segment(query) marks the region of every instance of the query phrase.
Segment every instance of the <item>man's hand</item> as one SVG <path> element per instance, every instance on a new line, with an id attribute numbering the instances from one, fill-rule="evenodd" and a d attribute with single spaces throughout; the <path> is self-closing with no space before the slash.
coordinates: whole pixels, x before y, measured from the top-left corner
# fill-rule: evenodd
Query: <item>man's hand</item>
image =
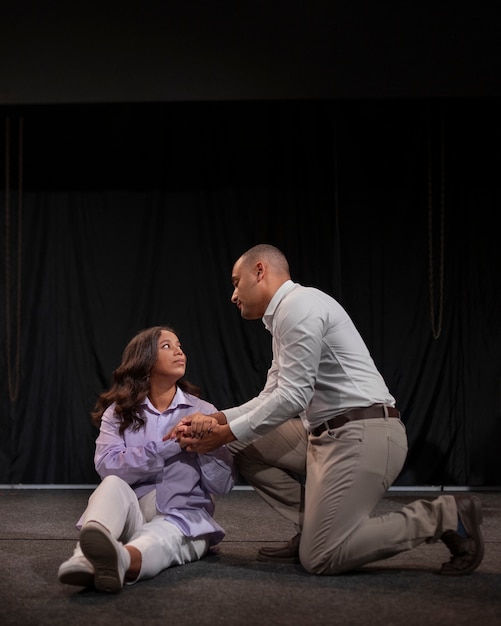
<path id="1" fill-rule="evenodd" d="M 223 413 L 219 412 L 211 415 L 207 415 L 200 413 L 195 413 L 184 418 L 163 438 L 164 441 L 168 439 L 176 439 L 181 447 L 191 452 L 204 453 L 209 452 L 219 447 L 224 444 L 236 439 L 226 423 L 226 419 Z"/>
<path id="2" fill-rule="evenodd" d="M 189 434 L 181 433 L 176 437 L 181 447 L 190 452 L 195 452 L 201 454 L 210 452 L 236 439 L 228 425 L 220 425 L 216 423 L 209 431 L 198 437 Z"/>

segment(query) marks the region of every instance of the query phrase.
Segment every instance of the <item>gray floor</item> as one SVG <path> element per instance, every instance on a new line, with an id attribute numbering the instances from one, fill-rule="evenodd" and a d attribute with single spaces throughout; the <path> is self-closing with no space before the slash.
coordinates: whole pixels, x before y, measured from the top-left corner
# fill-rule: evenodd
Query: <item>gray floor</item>
<path id="1" fill-rule="evenodd" d="M 74 523 L 85 507 L 90 491 L 85 489 L 0 489 L 0 550 L 1 562 L 0 601 L 0 622 L 1 626 L 76 625 L 197 625 L 313 625 L 396 625 L 415 626 L 479 624 L 480 626 L 501 625 L 501 493 L 497 491 L 477 491 L 484 508 L 483 529 L 486 547 L 485 558 L 479 569 L 472 576 L 453 578 L 439 577 L 436 572 L 442 561 L 448 558 L 446 548 L 441 544 L 420 546 L 414 550 L 367 566 L 358 572 L 334 577 L 318 577 L 307 574 L 300 566 L 264 564 L 255 559 L 258 547 L 288 539 L 295 532 L 250 490 L 237 489 L 217 501 L 217 518 L 228 532 L 218 555 L 208 557 L 199 562 L 168 569 L 153 579 L 127 587 L 118 595 L 108 595 L 60 584 L 57 578 L 58 565 L 70 555 L 77 539 Z M 385 513 L 419 497 L 434 498 L 438 493 L 394 492 L 388 494 L 376 511 Z"/>

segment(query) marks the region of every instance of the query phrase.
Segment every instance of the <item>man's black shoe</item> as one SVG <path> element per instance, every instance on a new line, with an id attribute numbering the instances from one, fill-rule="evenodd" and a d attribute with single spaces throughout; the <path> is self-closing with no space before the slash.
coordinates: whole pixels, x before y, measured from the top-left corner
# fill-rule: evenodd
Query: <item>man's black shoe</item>
<path id="1" fill-rule="evenodd" d="M 269 547 L 267 546 L 263 547 L 258 551 L 257 560 L 262 561 L 281 563 L 299 563 L 299 547 L 301 535 L 299 532 L 288 542 L 280 547 L 276 548 Z"/>
<path id="2" fill-rule="evenodd" d="M 467 575 L 474 571 L 481 563 L 484 553 L 484 543 L 480 528 L 482 521 L 482 515 L 481 502 L 477 496 L 455 496 L 456 503 L 459 517 L 467 535 L 466 537 L 455 531 L 448 531 L 442 535 L 441 539 L 451 552 L 451 559 L 442 565 L 440 573 L 444 575 Z"/>

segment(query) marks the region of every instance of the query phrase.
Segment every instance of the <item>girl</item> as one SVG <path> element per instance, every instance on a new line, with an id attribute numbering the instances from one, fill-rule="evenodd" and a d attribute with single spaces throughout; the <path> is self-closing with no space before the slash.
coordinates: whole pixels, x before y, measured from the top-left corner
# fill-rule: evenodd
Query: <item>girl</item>
<path id="1" fill-rule="evenodd" d="M 214 508 L 213 494 L 220 495 L 228 493 L 234 485 L 233 458 L 225 446 L 204 455 L 183 450 L 174 438 L 163 439 L 183 416 L 199 411 L 208 414 L 217 410 L 213 405 L 199 398 L 199 389 L 185 380 L 186 358 L 178 338 L 170 327 L 156 326 L 139 332 L 125 348 L 120 366 L 113 372 L 113 386 L 99 397 L 92 418 L 100 430 L 96 441 L 95 468 L 103 480 L 89 498 L 88 505 L 77 524 L 80 534 L 73 556 L 59 567 L 58 576 L 62 583 L 87 587 L 93 586 L 99 591 L 114 593 L 120 592 L 124 584 L 152 577 L 169 566 L 184 564 L 201 558 L 224 537 L 224 531 L 213 518 Z"/>

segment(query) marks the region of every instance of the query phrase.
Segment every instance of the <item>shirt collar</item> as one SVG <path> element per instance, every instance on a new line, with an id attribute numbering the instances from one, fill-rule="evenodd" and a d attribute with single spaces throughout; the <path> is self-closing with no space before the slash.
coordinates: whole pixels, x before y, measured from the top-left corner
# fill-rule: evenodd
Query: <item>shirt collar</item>
<path id="1" fill-rule="evenodd" d="M 296 285 L 293 281 L 289 279 L 283 283 L 275 293 L 270 301 L 262 319 L 266 329 L 271 332 L 272 324 L 272 320 L 275 313 L 276 309 L 281 301 Z"/>
<path id="2" fill-rule="evenodd" d="M 193 404 L 184 392 L 177 386 L 176 392 L 172 401 L 170 405 L 165 412 L 174 410 L 181 407 L 185 408 L 193 406 Z M 142 404 L 143 408 L 157 415 L 161 414 L 153 405 L 147 396 Z"/>

